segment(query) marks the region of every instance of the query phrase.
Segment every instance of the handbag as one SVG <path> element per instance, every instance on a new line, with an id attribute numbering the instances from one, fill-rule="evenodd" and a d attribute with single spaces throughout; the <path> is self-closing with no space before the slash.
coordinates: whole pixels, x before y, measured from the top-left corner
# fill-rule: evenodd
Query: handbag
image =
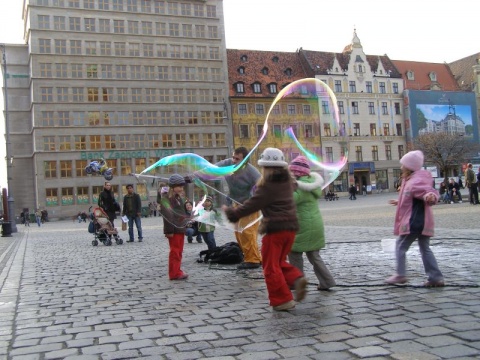
<path id="1" fill-rule="evenodd" d="M 122 221 L 122 231 L 126 231 L 127 229 L 127 223 Z"/>

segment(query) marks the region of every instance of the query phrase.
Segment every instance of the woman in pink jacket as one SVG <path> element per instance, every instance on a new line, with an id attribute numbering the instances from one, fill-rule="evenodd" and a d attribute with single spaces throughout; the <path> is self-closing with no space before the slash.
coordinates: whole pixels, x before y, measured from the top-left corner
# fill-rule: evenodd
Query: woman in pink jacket
<path id="1" fill-rule="evenodd" d="M 436 259 L 429 245 L 430 237 L 434 235 L 434 220 L 431 206 L 437 203 L 439 198 L 438 192 L 432 187 L 433 179 L 430 172 L 422 169 L 424 158 L 422 151 L 416 150 L 405 154 L 400 161 L 402 173 L 402 183 L 398 200 L 390 200 L 390 204 L 397 206 L 394 228 L 394 234 L 398 236 L 396 244 L 397 273 L 384 281 L 389 284 L 403 284 L 407 282 L 406 273 L 406 253 L 413 242 L 417 239 L 425 271 L 428 278 L 424 285 L 426 287 L 439 287 L 444 286 L 443 276 L 438 267 Z"/>

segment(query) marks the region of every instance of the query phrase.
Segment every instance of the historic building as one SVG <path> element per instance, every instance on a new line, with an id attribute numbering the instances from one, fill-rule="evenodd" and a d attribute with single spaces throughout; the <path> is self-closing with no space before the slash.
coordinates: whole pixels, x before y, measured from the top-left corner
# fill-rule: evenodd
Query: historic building
<path id="1" fill-rule="evenodd" d="M 298 148 L 282 141 L 278 134 L 291 125 L 301 144 L 306 144 L 326 162 L 338 162 L 348 149 L 348 163 L 344 171 L 331 187 L 336 191 L 346 191 L 349 184 L 354 184 L 360 189 L 364 185 L 371 191 L 392 189 L 400 171 L 399 160 L 405 151 L 405 141 L 402 108 L 403 81 L 400 74 L 387 56 L 366 55 L 355 32 L 351 44 L 341 53 L 330 53 L 300 49 L 294 53 L 270 52 L 228 49 L 229 83 L 235 146 L 253 147 L 261 133 L 267 112 L 279 91 L 289 84 L 301 78 L 316 78 L 327 84 L 335 94 L 339 110 L 340 126 L 347 134 L 346 141 L 327 119 L 331 110 L 322 98 L 312 103 L 307 95 L 278 102 L 269 118 L 270 132 L 261 147 L 274 146 L 282 148 L 289 161 L 299 154 Z"/>
<path id="2" fill-rule="evenodd" d="M 130 173 L 138 173 L 165 155 L 183 152 L 194 152 L 213 162 L 223 159 L 232 153 L 232 124 L 227 119 L 227 68 L 222 0 L 186 0 L 181 2 L 156 0 L 33 0 L 24 2 L 25 45 L 6 45 L 10 134 L 13 160 L 11 182 L 16 208 L 46 208 L 53 218 L 72 216 L 96 203 L 104 182 L 103 177 L 87 175 L 84 169 L 93 160 L 104 159 L 114 172 L 112 185 L 120 201 L 125 184 L 133 182 L 145 202 L 155 189 L 143 183 L 137 183 Z"/>

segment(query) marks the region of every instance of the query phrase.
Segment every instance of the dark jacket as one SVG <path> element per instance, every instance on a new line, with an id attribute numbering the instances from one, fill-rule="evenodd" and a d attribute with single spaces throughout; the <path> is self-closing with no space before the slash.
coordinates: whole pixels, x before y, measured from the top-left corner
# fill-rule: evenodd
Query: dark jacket
<path id="1" fill-rule="evenodd" d="M 114 197 L 113 191 L 104 189 L 100 194 L 99 197 L 98 202 L 98 206 L 104 210 L 107 214 L 110 220 L 115 219 L 116 219 L 116 207 L 115 205 L 116 201 Z"/>
<path id="2" fill-rule="evenodd" d="M 188 216 L 184 207 L 185 199 L 177 195 L 173 195 L 175 196 L 161 198 L 161 213 L 163 217 L 164 229 L 164 234 L 185 233 L 186 226 L 190 219 L 190 216 Z"/>
<path id="3" fill-rule="evenodd" d="M 123 203 L 123 209 L 122 214 L 129 216 L 127 217 L 132 217 L 141 216 L 142 206 L 141 199 L 139 195 L 140 194 L 134 193 L 131 195 L 128 194 L 124 196 Z M 130 203 L 129 198 L 133 198 L 131 202 Z"/>
<path id="4" fill-rule="evenodd" d="M 263 216 L 258 232 L 262 234 L 283 231 L 297 231 L 299 228 L 295 203 L 293 197 L 294 183 L 288 171 L 281 171 L 273 174 L 270 178 L 265 179 L 265 183 L 257 187 L 255 194 L 241 205 L 235 208 L 230 208 L 226 209 L 226 214 L 228 219 L 233 222 L 237 222 L 239 219 L 257 211 L 261 210 Z"/>

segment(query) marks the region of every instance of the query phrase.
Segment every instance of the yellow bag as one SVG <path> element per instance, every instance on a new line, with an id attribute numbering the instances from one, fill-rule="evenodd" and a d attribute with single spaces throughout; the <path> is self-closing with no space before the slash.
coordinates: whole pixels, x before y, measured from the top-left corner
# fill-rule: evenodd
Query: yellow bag
<path id="1" fill-rule="evenodd" d="M 127 223 L 122 221 L 122 231 L 126 231 L 127 229 Z"/>

